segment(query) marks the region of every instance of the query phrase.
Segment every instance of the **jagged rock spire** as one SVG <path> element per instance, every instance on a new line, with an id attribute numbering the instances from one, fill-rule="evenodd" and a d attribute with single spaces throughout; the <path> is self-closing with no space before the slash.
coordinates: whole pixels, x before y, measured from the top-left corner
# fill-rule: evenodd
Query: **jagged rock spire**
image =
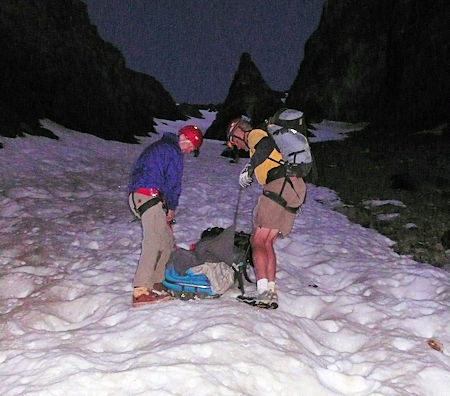
<path id="1" fill-rule="evenodd" d="M 204 137 L 221 140 L 226 140 L 226 127 L 231 120 L 244 114 L 251 118 L 253 126 L 255 126 L 262 122 L 266 118 L 274 113 L 281 105 L 281 93 L 274 91 L 268 86 L 257 67 L 252 60 L 249 53 L 245 52 L 241 55 L 238 68 L 231 83 L 227 97 L 218 113 L 214 122 L 206 132 Z"/>

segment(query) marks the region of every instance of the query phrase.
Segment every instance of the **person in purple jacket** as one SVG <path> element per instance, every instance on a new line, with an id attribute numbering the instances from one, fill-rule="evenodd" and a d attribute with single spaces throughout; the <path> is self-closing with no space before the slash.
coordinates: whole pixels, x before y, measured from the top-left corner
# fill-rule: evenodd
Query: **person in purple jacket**
<path id="1" fill-rule="evenodd" d="M 181 191 L 181 184 L 183 169 L 183 154 L 188 154 L 199 149 L 203 141 L 202 133 L 197 126 L 187 125 L 179 130 L 178 136 L 172 133 L 164 133 L 162 138 L 146 147 L 133 166 L 128 188 L 130 209 L 141 220 L 143 232 L 141 254 L 133 282 L 133 290 L 132 305 L 135 307 L 172 298 L 164 289 L 162 283 L 165 276 L 165 266 L 175 246 L 171 225 L 174 221 L 176 208 L 177 208 Z"/>

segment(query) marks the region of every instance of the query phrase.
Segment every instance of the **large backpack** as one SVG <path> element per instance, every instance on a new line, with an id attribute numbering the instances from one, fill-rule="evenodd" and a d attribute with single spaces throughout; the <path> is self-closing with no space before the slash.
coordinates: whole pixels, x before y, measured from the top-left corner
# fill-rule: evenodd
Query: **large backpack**
<path id="1" fill-rule="evenodd" d="M 303 113 L 298 110 L 286 108 L 280 108 L 268 121 L 266 130 L 274 140 L 282 156 L 283 161 L 282 164 L 285 165 L 287 176 L 292 176 L 303 177 L 307 176 L 311 169 L 313 160 L 307 136 L 307 128 Z"/>

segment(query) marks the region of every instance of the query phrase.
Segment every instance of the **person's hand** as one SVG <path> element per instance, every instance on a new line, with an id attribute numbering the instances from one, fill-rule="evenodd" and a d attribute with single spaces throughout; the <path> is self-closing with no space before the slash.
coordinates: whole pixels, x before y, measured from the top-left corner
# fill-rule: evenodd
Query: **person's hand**
<path id="1" fill-rule="evenodd" d="M 166 220 L 168 224 L 173 224 L 175 221 L 175 210 L 168 210 L 168 212 L 166 216 Z"/>
<path id="2" fill-rule="evenodd" d="M 239 177 L 239 182 L 240 186 L 244 188 L 248 187 L 252 184 L 253 180 L 250 174 L 252 170 L 250 163 L 248 163 L 242 170 Z"/>

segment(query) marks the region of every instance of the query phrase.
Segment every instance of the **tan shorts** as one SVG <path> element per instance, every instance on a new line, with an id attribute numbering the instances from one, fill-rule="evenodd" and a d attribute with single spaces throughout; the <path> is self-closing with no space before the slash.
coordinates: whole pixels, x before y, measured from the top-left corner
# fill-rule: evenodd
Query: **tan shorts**
<path id="1" fill-rule="evenodd" d="M 253 226 L 273 229 L 277 229 L 284 237 L 291 232 L 296 214 L 289 212 L 282 206 L 266 196 L 261 195 L 253 212 Z M 285 186 L 282 195 L 289 207 L 298 207 L 302 205 L 304 201 L 306 193 L 306 185 L 302 179 L 296 178 L 291 178 L 294 189 L 288 182 Z M 284 182 L 283 177 L 264 185 L 264 191 L 268 191 L 280 193 Z"/>

